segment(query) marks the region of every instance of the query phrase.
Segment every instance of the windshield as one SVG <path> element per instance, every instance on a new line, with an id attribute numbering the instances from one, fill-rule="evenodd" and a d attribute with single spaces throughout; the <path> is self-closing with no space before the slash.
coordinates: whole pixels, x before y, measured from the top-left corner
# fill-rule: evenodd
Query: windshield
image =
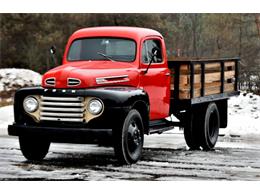
<path id="1" fill-rule="evenodd" d="M 105 38 L 88 38 L 75 40 L 71 45 L 68 54 L 68 58 L 67 56 L 68 61 L 94 60 L 106 60 L 130 62 L 135 60 L 136 50 L 136 45 L 134 41 L 129 39 L 117 38 L 107 38 L 103 37 Z"/>

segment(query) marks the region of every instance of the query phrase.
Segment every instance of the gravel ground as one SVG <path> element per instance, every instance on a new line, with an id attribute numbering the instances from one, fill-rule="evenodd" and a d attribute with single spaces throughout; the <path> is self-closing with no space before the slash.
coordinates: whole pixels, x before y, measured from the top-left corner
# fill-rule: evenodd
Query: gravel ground
<path id="1" fill-rule="evenodd" d="M 206 152 L 202 151 L 187 151 L 182 134 L 163 134 L 148 136 L 145 139 L 145 145 L 142 158 L 137 164 L 129 166 L 119 166 L 113 154 L 113 149 L 91 145 L 61 144 L 52 144 L 49 153 L 44 161 L 31 163 L 25 160 L 19 149 L 18 140 L 14 137 L 4 136 L 0 137 L 0 180 L 98 180 L 194 180 L 260 180 L 260 137 L 249 138 L 233 137 L 220 137 L 215 151 Z"/>

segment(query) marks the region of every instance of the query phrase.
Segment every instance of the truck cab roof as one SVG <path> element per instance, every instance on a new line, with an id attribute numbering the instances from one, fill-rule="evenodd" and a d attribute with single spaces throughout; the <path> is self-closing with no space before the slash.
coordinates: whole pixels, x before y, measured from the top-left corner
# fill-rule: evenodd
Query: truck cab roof
<path id="1" fill-rule="evenodd" d="M 63 59 L 63 64 L 69 63 L 68 62 L 66 58 L 67 58 L 68 52 L 71 45 L 75 40 L 80 39 L 91 37 L 114 37 L 130 39 L 134 40 L 138 46 L 141 42 L 143 38 L 151 36 L 155 37 L 155 36 L 159 37 L 163 40 L 163 37 L 158 31 L 146 28 L 135 27 L 119 26 L 107 26 L 105 27 L 93 27 L 85 28 L 75 31 L 70 37 L 67 43 L 64 54 Z"/>
<path id="2" fill-rule="evenodd" d="M 105 37 L 103 36 L 112 37 L 121 37 L 133 39 L 137 41 L 144 37 L 151 36 L 157 36 L 162 37 L 162 35 L 158 32 L 154 30 L 146 28 L 134 27 L 113 26 L 107 26 L 109 27 L 98 27 L 84 28 L 77 31 L 73 33 L 71 37 L 69 42 L 75 40 L 73 39 L 77 39 L 85 37 L 98 37 L 100 36 Z"/>

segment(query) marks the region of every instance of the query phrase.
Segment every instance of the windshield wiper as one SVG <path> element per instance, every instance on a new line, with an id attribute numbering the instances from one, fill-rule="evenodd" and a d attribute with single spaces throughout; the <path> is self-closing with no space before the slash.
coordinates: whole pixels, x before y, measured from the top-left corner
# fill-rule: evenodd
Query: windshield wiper
<path id="1" fill-rule="evenodd" d="M 112 57 L 100 52 L 98 52 L 96 53 L 102 56 L 111 61 L 115 61 Z"/>

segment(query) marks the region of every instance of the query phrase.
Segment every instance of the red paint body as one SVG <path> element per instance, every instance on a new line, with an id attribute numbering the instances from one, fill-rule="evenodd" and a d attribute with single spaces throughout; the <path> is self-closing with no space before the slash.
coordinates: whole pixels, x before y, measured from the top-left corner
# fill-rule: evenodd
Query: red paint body
<path id="1" fill-rule="evenodd" d="M 165 44 L 162 35 L 156 31 L 150 29 L 130 27 L 97 27 L 93 28 L 87 28 L 76 31 L 69 39 L 63 57 L 63 64 L 47 72 L 43 77 L 42 86 L 46 88 L 68 88 L 67 83 L 67 78 L 77 78 L 81 80 L 80 85 L 69 88 L 88 88 L 106 86 L 110 85 L 117 86 L 131 86 L 144 89 L 148 93 L 150 102 L 150 120 L 161 119 L 167 117 L 169 114 L 170 100 L 170 78 L 167 60 Z M 67 57 L 70 46 L 74 40 L 81 38 L 86 38 L 89 37 L 107 37 L 126 38 L 134 40 L 136 43 L 136 59 L 132 62 L 114 62 L 105 60 L 103 61 L 82 61 L 68 62 Z M 149 69 L 147 74 L 142 73 L 147 69 L 147 64 L 143 64 L 141 59 L 142 43 L 146 40 L 151 38 L 159 40 L 161 43 L 163 62 L 156 64 L 152 64 Z M 119 76 L 117 75 L 128 75 L 129 80 L 127 82 L 123 82 L 104 84 L 97 84 L 96 78 L 109 77 Z M 45 84 L 45 80 L 52 77 L 56 78 L 56 82 L 55 86 L 49 86 Z"/>

